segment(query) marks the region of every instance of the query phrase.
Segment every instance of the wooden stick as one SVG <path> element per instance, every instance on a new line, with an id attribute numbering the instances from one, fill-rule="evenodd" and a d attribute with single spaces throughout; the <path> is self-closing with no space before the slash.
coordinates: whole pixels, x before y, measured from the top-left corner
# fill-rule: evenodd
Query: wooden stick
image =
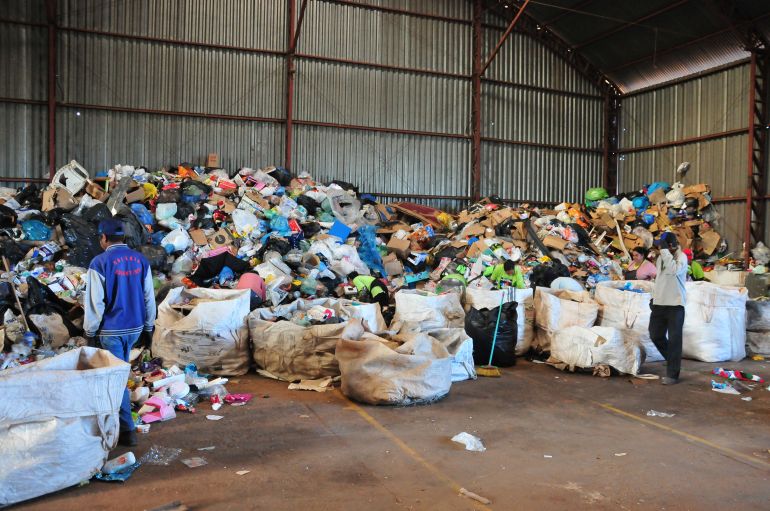
<path id="1" fill-rule="evenodd" d="M 14 296 L 21 315 L 21 317 L 26 329 L 26 331 L 30 331 L 20 300 L 18 296 L 16 286 L 14 282 L 13 278 L 11 278 L 10 283 L 12 287 Z M 6 272 L 11 273 L 9 263 L 6 257 L 2 255 L 2 259 Z"/>

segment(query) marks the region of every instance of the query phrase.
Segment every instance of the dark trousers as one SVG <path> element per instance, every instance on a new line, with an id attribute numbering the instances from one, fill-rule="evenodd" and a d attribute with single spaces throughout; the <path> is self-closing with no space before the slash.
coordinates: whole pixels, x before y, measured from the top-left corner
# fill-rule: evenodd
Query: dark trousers
<path id="1" fill-rule="evenodd" d="M 652 341 L 663 356 L 667 362 L 667 377 L 678 379 L 681 367 L 682 349 L 682 336 L 685 311 L 683 306 L 662 306 L 652 304 L 649 328 L 649 333 Z"/>

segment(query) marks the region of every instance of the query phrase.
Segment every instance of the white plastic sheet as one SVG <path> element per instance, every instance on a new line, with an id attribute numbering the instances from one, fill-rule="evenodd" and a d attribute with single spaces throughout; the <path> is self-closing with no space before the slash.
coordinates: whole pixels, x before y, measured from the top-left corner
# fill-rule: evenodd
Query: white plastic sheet
<path id="1" fill-rule="evenodd" d="M 635 280 L 633 281 L 606 281 L 598 283 L 595 290 L 595 299 L 602 306 L 597 323 L 600 326 L 617 328 L 625 338 L 633 340 L 639 343 L 644 347 L 647 361 L 662 361 L 663 357 L 652 342 L 649 335 L 650 305 L 651 295 L 654 284 L 652 282 Z M 629 282 L 635 289 L 642 289 L 642 293 L 621 290 Z"/>
<path id="2" fill-rule="evenodd" d="M 194 362 L 201 372 L 219 375 L 241 375 L 247 373 L 250 362 L 250 355 L 246 320 L 250 307 L 250 290 L 224 290 L 200 288 L 188 289 L 180 287 L 171 290 L 164 301 L 159 305 L 152 345 L 153 356 L 161 357 L 168 366 L 175 364 L 181 367 Z M 187 315 L 172 306 L 183 303 L 186 299 L 193 299 L 192 308 Z"/>
<path id="3" fill-rule="evenodd" d="M 118 411 L 131 367 L 104 350 L 82 347 L 43 361 L 10 369 L 0 373 L 0 490 L 0 507 L 63 489 L 89 479 L 100 470 L 117 441 L 119 430 Z"/>
<path id="4" fill-rule="evenodd" d="M 686 305 L 683 338 L 683 357 L 707 362 L 736 361 L 742 360 L 746 355 L 745 347 L 746 337 L 746 302 L 749 294 L 746 288 L 723 287 L 707 282 L 686 282 L 687 301 Z"/>

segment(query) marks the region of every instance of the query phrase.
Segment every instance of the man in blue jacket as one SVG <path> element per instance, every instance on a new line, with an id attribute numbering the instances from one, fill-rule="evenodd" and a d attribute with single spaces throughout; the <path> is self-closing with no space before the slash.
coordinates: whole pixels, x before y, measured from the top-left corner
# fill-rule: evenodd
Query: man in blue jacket
<path id="1" fill-rule="evenodd" d="M 97 337 L 102 347 L 128 363 L 131 348 L 141 336 L 151 334 L 156 316 L 155 298 L 151 270 L 148 262 L 143 255 L 128 248 L 124 241 L 123 225 L 119 219 L 110 218 L 99 222 L 100 245 L 105 251 L 91 261 L 87 275 L 87 287 L 84 302 L 85 313 L 84 322 L 85 336 L 90 339 Z M 119 444 L 129 446 L 137 445 L 135 425 L 132 419 L 129 392 L 125 388 L 120 410 L 120 427 Z"/>

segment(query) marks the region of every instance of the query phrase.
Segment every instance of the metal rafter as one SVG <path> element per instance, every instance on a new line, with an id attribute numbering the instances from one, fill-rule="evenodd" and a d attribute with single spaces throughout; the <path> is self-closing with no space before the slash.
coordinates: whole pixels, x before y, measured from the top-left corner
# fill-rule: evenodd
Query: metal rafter
<path id="1" fill-rule="evenodd" d="M 291 53 L 295 53 L 300 34 L 301 29 L 304 19 L 305 11 L 309 0 L 303 0 L 300 9 L 299 15 L 296 26 L 294 37 L 291 43 L 289 50 Z"/>
<path id="2" fill-rule="evenodd" d="M 505 32 L 501 37 L 480 71 L 480 76 L 482 76 L 493 60 L 508 37 L 530 1 L 531 0 L 525 0 L 514 17 L 510 22 Z"/>
<path id="3" fill-rule="evenodd" d="M 690 1 L 688 0 L 679 0 L 638 18 L 621 24 L 613 28 L 598 34 L 578 43 L 574 47 L 575 51 L 602 40 L 614 34 L 653 18 L 659 15 L 676 8 Z"/>

